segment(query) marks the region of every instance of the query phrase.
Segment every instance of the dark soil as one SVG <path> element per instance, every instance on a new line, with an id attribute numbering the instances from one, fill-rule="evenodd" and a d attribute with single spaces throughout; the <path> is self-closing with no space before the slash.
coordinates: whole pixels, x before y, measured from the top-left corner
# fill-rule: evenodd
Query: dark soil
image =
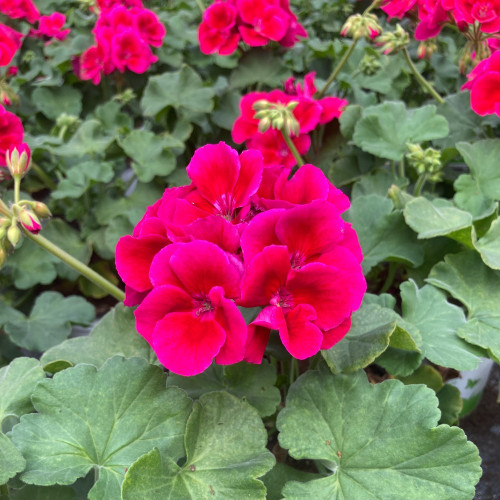
<path id="1" fill-rule="evenodd" d="M 495 365 L 491 374 L 482 399 L 479 405 L 471 414 L 460 421 L 460 425 L 473 443 L 478 447 L 482 461 L 483 475 L 476 487 L 476 495 L 473 500 L 500 500 L 500 405 L 497 401 L 499 391 L 500 373 L 500 365 Z"/>

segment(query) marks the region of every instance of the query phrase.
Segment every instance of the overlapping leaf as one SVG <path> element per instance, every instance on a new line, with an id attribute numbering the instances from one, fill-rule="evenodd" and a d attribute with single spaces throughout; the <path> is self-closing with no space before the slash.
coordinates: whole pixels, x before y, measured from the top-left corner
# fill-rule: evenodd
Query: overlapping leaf
<path id="1" fill-rule="evenodd" d="M 282 494 L 287 499 L 319 498 L 361 500 L 380 498 L 387 500 L 400 500 L 402 493 L 407 500 L 442 500 L 447 497 L 456 500 L 471 500 L 474 495 L 474 486 L 481 476 L 480 460 L 477 448 L 467 438 L 461 429 L 444 425 L 436 427 L 440 414 L 434 392 L 422 385 L 405 386 L 400 381 L 390 380 L 371 386 L 363 372 L 350 375 L 334 375 L 317 372 L 309 372 L 299 378 L 289 390 L 285 409 L 278 415 L 279 442 L 294 458 L 320 460 L 332 475 L 304 483 L 292 481 L 286 484 Z"/>

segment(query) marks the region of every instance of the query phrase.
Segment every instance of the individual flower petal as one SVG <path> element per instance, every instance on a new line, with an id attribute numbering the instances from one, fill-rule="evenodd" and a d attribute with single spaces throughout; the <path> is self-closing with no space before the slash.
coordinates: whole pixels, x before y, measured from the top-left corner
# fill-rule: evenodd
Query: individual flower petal
<path id="1" fill-rule="evenodd" d="M 226 333 L 219 323 L 212 318 L 203 316 L 199 317 L 190 312 L 178 312 L 168 314 L 156 324 L 153 335 L 152 345 L 159 360 L 167 369 L 179 375 L 186 376 L 193 376 L 201 373 L 209 367 L 214 358 L 218 354 L 226 339 Z"/>
<path id="2" fill-rule="evenodd" d="M 248 333 L 247 342 L 245 348 L 245 352 L 244 361 L 254 364 L 261 364 L 265 350 L 269 340 L 270 332 L 270 328 L 252 324 L 248 326 Z"/>
<path id="3" fill-rule="evenodd" d="M 351 316 L 345 320 L 338 326 L 332 329 L 323 332 L 323 341 L 321 345 L 321 350 L 326 350 L 332 347 L 343 338 L 347 334 L 351 327 Z"/>

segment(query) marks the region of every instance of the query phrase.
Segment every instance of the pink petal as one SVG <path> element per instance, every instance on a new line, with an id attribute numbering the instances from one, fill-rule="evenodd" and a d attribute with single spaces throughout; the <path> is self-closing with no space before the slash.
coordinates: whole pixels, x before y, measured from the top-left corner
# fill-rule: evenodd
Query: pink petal
<path id="1" fill-rule="evenodd" d="M 495 111 L 495 103 L 500 102 L 500 73 L 489 71 L 475 79 L 471 88 L 471 108 L 477 113 L 482 116 L 489 114 L 493 114 Z"/>
<path id="2" fill-rule="evenodd" d="M 168 238 L 157 235 L 148 235 L 137 238 L 127 235 L 119 239 L 116 247 L 115 262 L 118 273 L 124 282 L 138 292 L 142 292 L 150 289 L 152 285 L 149 276 L 150 267 L 155 256 L 161 249 L 168 245 L 169 242 Z"/>
<path id="3" fill-rule="evenodd" d="M 310 164 L 307 164 L 300 167 L 296 172 L 291 179 L 288 179 L 288 171 L 284 171 L 277 180 L 274 191 L 276 199 L 289 201 L 294 204 L 305 204 L 315 200 L 326 200 L 329 192 L 330 183 L 323 172 L 318 168 Z"/>
<path id="4" fill-rule="evenodd" d="M 204 315 L 197 316 L 190 312 L 179 312 L 169 314 L 157 323 L 153 335 L 152 345 L 161 363 L 172 372 L 184 376 L 192 376 L 201 373 L 210 366 L 214 358 L 219 352 L 226 339 L 225 331 L 215 320 Z"/>
<path id="5" fill-rule="evenodd" d="M 300 304 L 285 314 L 286 327 L 279 330 L 280 337 L 284 346 L 291 355 L 298 359 L 304 359 L 314 355 L 319 351 L 323 340 L 323 335 L 319 328 L 311 322 L 316 319 L 316 312 L 312 306 L 305 304 Z"/>
<path id="6" fill-rule="evenodd" d="M 179 288 L 170 285 L 166 285 L 154 289 L 147 295 L 135 311 L 136 325 L 137 331 L 152 345 L 153 333 L 157 323 L 168 314 L 172 312 L 185 311 L 190 311 L 194 307 L 192 298 L 186 292 Z"/>
<path id="7" fill-rule="evenodd" d="M 336 118 L 340 117 L 344 109 L 348 104 L 348 100 L 335 97 L 326 97 L 318 101 L 322 108 L 322 111 L 319 123 L 324 124 L 329 122 Z"/>
<path id="8" fill-rule="evenodd" d="M 350 315 L 352 310 L 351 298 L 348 292 L 348 276 L 341 270 L 321 263 L 313 262 L 298 270 L 292 270 L 286 284 L 286 290 L 291 293 L 295 304 L 309 304 L 315 309 L 317 316 L 315 323 L 321 330 L 327 330 L 336 327 Z"/>
<path id="9" fill-rule="evenodd" d="M 247 267 L 244 275 L 241 287 L 241 299 L 238 304 L 247 307 L 251 307 L 268 305 L 273 297 L 285 284 L 290 268 L 290 263 L 287 248 L 283 246 L 272 245 L 267 247 L 252 260 Z"/>
<path id="10" fill-rule="evenodd" d="M 277 222 L 285 210 L 279 209 L 263 212 L 254 217 L 248 225 L 241 237 L 241 246 L 245 263 L 249 263 L 252 259 L 266 247 L 270 245 L 279 245 L 280 242 L 275 233 L 275 227 Z"/>
<path id="11" fill-rule="evenodd" d="M 239 296 L 239 287 L 240 277 L 238 272 L 229 262 L 225 252 L 214 244 L 206 241 L 199 240 L 184 244 L 182 248 L 175 252 L 170 259 L 169 263 L 171 268 L 175 274 L 183 284 L 185 289 L 193 296 L 203 296 L 208 295 L 211 289 L 217 286 L 221 286 L 224 290 L 227 298 L 235 298 Z"/>
<path id="12" fill-rule="evenodd" d="M 344 223 L 336 209 L 326 201 L 315 201 L 304 205 L 300 205 L 285 212 L 276 223 L 275 231 L 279 241 L 287 246 L 292 260 L 292 267 L 299 267 L 304 264 L 305 260 L 314 255 L 326 252 L 332 249 L 334 245 L 342 240 L 344 236 Z"/>
<path id="13" fill-rule="evenodd" d="M 245 348 L 245 354 L 244 361 L 254 364 L 261 364 L 266 347 L 269 340 L 270 332 L 268 328 L 252 324 L 248 326 L 248 336 Z"/>
<path id="14" fill-rule="evenodd" d="M 173 254 L 178 250 L 183 247 L 183 243 L 175 243 L 165 247 L 154 257 L 149 270 L 149 275 L 152 285 L 156 287 L 166 285 L 171 285 L 183 289 L 185 288 L 183 284 L 179 279 L 170 266 L 170 260 Z"/>
<path id="15" fill-rule="evenodd" d="M 350 329 L 351 325 L 351 317 L 348 318 L 338 326 L 330 330 L 323 332 L 323 342 L 320 349 L 324 350 L 329 349 L 333 346 L 338 342 L 343 339 Z"/>
<path id="16" fill-rule="evenodd" d="M 239 31 L 244 42 L 251 46 L 256 47 L 265 45 L 269 42 L 269 38 L 263 36 L 253 29 L 243 25 L 239 25 Z"/>
<path id="17" fill-rule="evenodd" d="M 240 246 L 240 234 L 236 226 L 225 219 L 217 215 L 212 215 L 202 219 L 199 219 L 184 227 L 185 233 L 196 240 L 205 240 L 214 243 L 226 252 L 237 253 Z"/>
<path id="18" fill-rule="evenodd" d="M 187 168 L 188 175 L 193 181 L 202 196 L 212 204 L 216 206 L 227 194 L 232 193 L 238 177 L 240 169 L 240 164 L 238 152 L 223 142 L 216 144 L 210 144 L 197 149 L 194 154 Z"/>
<path id="19" fill-rule="evenodd" d="M 220 351 L 216 357 L 216 363 L 223 365 L 231 364 L 239 362 L 243 360 L 245 353 L 245 346 L 247 339 L 247 325 L 241 313 L 233 302 L 223 297 L 223 291 L 219 286 L 210 292 L 209 297 L 212 303 L 216 305 L 215 321 L 224 329 L 226 336 L 226 340 Z"/>
<path id="20" fill-rule="evenodd" d="M 236 207 L 241 207 L 249 203 L 250 196 L 254 195 L 257 191 L 262 180 L 263 160 L 262 154 L 256 150 L 246 150 L 241 153 L 240 158 L 240 162 L 241 166 L 238 179 L 234 188 L 233 194 Z"/>

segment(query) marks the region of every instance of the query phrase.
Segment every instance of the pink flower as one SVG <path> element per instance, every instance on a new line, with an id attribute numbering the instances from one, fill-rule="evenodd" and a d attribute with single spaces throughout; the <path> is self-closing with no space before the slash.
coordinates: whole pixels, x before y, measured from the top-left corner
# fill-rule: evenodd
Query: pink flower
<path id="1" fill-rule="evenodd" d="M 238 13 L 233 2 L 216 2 L 208 7 L 203 14 L 202 22 L 199 27 L 198 36 L 201 51 L 205 54 L 210 54 L 217 53 L 221 55 L 231 55 L 236 49 L 240 40 L 240 36 L 237 29 L 236 22 Z"/>
<path id="2" fill-rule="evenodd" d="M 160 47 L 163 43 L 163 39 L 166 34 L 166 30 L 163 24 L 159 20 L 156 14 L 150 10 L 146 9 L 141 9 L 136 11 L 134 18 L 135 26 L 142 39 L 149 45 L 156 47 Z"/>
<path id="3" fill-rule="evenodd" d="M 290 17 L 286 11 L 280 7 L 279 2 L 271 0 L 237 0 L 237 5 L 238 11 L 244 24 L 240 25 L 239 30 L 244 42 L 252 46 L 261 46 L 267 44 L 269 40 L 278 41 L 282 39 L 287 32 L 290 21 Z"/>
<path id="4" fill-rule="evenodd" d="M 7 150 L 12 146 L 18 146 L 23 142 L 24 130 L 21 120 L 14 114 L 5 110 L 0 104 L 0 166 L 6 166 L 5 158 Z"/>
<path id="5" fill-rule="evenodd" d="M 175 373 L 186 376 L 196 375 L 204 371 L 214 361 L 219 364 L 231 364 L 243 360 L 247 334 L 247 329 L 244 319 L 232 300 L 239 297 L 239 273 L 231 264 L 222 250 L 212 243 L 204 241 L 194 241 L 186 244 L 173 244 L 160 251 L 154 259 L 151 267 L 150 274 L 154 287 L 135 312 L 138 331 L 150 344 L 164 366 Z"/>
<path id="6" fill-rule="evenodd" d="M 97 4 L 100 10 L 103 11 L 109 10 L 116 6 L 134 7 L 143 8 L 142 0 L 97 0 Z"/>
<path id="7" fill-rule="evenodd" d="M 49 16 L 41 16 L 39 20 L 39 26 L 38 30 L 30 30 L 30 36 L 44 38 L 44 37 L 51 38 L 55 38 L 59 40 L 63 40 L 67 37 L 70 32 L 70 29 L 62 30 L 62 28 L 66 20 L 66 16 L 63 13 L 55 12 Z"/>
<path id="8" fill-rule="evenodd" d="M 1 13 L 13 19 L 21 19 L 26 18 L 28 22 L 33 23 L 40 17 L 40 13 L 34 4 L 31 0 L 2 0 L 0 3 L 0 13 Z"/>
<path id="9" fill-rule="evenodd" d="M 469 24 L 479 23 L 481 31 L 488 33 L 494 33 L 500 30 L 500 0 L 455 0 L 455 6 L 457 11 L 463 18 Z"/>
<path id="10" fill-rule="evenodd" d="M 500 116 L 500 52 L 494 52 L 490 57 L 480 62 L 468 75 L 468 81 L 461 89 L 470 89 L 471 107 L 478 115 L 496 114 Z"/>
<path id="11" fill-rule="evenodd" d="M 100 43 L 89 48 L 80 56 L 78 63 L 78 77 L 84 80 L 91 80 L 96 86 L 100 82 L 102 74 L 106 74 L 107 62 L 109 58 L 108 45 L 103 39 Z"/>
<path id="12" fill-rule="evenodd" d="M 121 73 L 128 69 L 139 74 L 143 73 L 148 69 L 150 65 L 158 60 L 152 53 L 149 47 L 142 39 L 137 31 L 130 29 L 122 31 L 113 38 L 112 47 L 111 58 L 115 66 Z"/>
<path id="13" fill-rule="evenodd" d="M 20 144 L 11 144 L 7 150 L 5 157 L 5 161 L 8 168 L 12 176 L 17 175 L 22 176 L 30 169 L 31 165 L 31 151 L 29 147 L 25 142 Z"/>
<path id="14" fill-rule="evenodd" d="M 389 0 L 384 2 L 381 8 L 390 18 L 396 17 L 400 19 L 410 10 L 412 9 L 415 4 L 416 4 L 417 0 Z"/>
<path id="15" fill-rule="evenodd" d="M 34 234 L 38 234 L 41 229 L 41 224 L 36 215 L 25 209 L 23 209 L 20 214 L 19 217 L 21 224 L 25 229 Z"/>
<path id="16" fill-rule="evenodd" d="M 4 24 L 0 24 L 0 66 L 5 66 L 9 65 L 18 49 L 20 48 L 23 34 L 16 31 Z"/>
<path id="17" fill-rule="evenodd" d="M 289 23 L 288 28 L 285 34 L 281 40 L 279 40 L 280 45 L 287 47 L 291 47 L 297 43 L 299 37 L 303 38 L 307 38 L 308 36 L 307 32 L 303 26 L 299 23 L 295 14 L 291 11 L 290 7 L 289 0 L 280 0 L 280 5 L 283 10 L 288 13 L 289 19 Z"/>
<path id="18" fill-rule="evenodd" d="M 237 151 L 223 142 L 213 145 L 206 145 L 196 150 L 187 168 L 187 172 L 193 183 L 194 190 L 186 196 L 185 202 L 201 212 L 199 216 L 218 215 L 230 221 L 238 220 L 242 212 L 249 208 L 250 198 L 258 189 L 262 176 L 262 156 L 258 151 L 250 150 L 245 151 L 238 155 Z M 185 209 L 189 208 L 184 203 Z"/>

